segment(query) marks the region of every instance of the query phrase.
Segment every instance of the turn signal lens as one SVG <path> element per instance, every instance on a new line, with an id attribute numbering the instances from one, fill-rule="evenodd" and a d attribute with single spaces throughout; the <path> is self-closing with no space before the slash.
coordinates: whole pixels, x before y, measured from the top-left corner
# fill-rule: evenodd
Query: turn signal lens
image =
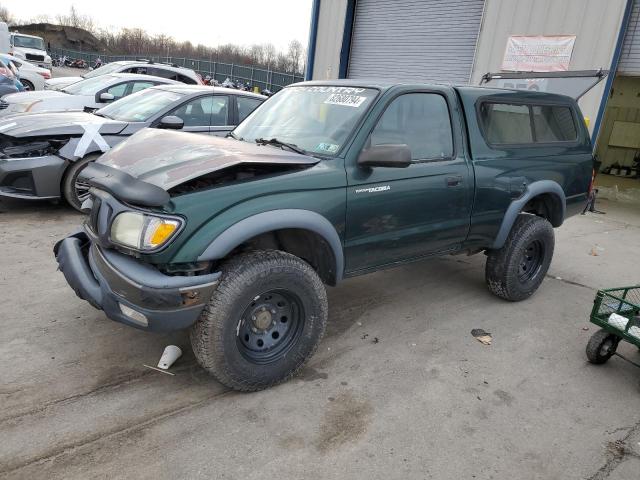
<path id="1" fill-rule="evenodd" d="M 179 223 L 174 220 L 168 220 L 155 218 L 151 220 L 146 232 L 144 245 L 154 248 L 162 244 L 171 237 L 174 232 L 178 229 Z"/>

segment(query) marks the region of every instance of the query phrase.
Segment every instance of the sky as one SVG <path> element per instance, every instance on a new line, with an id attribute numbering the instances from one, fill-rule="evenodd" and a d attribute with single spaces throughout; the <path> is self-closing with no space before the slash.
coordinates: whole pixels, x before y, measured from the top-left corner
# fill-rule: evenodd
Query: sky
<path id="1" fill-rule="evenodd" d="M 108 0 L 104 1 L 90 0 L 1 0 L 0 4 L 6 7 L 13 16 L 20 20 L 26 20 L 45 13 L 54 19 L 57 14 L 67 14 L 72 4 L 80 14 L 91 16 L 99 26 L 113 29 L 139 27 L 153 34 L 165 33 L 180 41 L 189 40 L 195 45 L 199 43 L 210 46 L 227 43 L 242 45 L 271 42 L 280 50 L 285 50 L 290 40 L 297 39 L 306 47 L 308 43 L 312 0 L 185 0 L 178 2 L 167 0 Z"/>

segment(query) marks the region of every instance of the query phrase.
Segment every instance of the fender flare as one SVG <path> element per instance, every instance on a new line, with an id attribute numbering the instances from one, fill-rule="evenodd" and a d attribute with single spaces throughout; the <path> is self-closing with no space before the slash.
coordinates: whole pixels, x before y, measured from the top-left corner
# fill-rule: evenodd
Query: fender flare
<path id="1" fill-rule="evenodd" d="M 312 211 L 300 209 L 279 209 L 265 212 L 250 216 L 232 225 L 212 241 L 202 254 L 198 257 L 198 261 L 208 261 L 223 258 L 239 245 L 257 235 L 280 229 L 301 229 L 311 231 L 321 236 L 328 244 L 334 254 L 336 282 L 342 280 L 344 268 L 344 258 L 342 242 L 334 226 L 324 216 Z"/>
<path id="2" fill-rule="evenodd" d="M 517 217 L 530 199 L 542 194 L 552 194 L 559 198 L 562 210 L 559 224 L 555 226 L 560 226 L 565 218 L 566 206 L 566 196 L 561 186 L 553 180 L 539 180 L 528 185 L 522 196 L 511 202 L 504 216 L 499 231 L 490 249 L 498 249 L 502 247 L 506 241 L 508 235 Z"/>

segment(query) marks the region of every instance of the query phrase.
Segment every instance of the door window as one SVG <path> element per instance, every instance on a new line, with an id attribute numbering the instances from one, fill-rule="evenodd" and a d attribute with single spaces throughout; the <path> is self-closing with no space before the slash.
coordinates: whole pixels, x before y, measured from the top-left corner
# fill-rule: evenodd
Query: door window
<path id="1" fill-rule="evenodd" d="M 398 144 L 405 144 L 411 149 L 413 161 L 429 160 L 451 158 L 453 154 L 453 141 L 450 117 L 448 108 L 445 98 L 439 94 L 423 93 L 413 93 L 402 95 L 395 99 L 387 108 L 370 136 L 371 146 Z"/>
<path id="2" fill-rule="evenodd" d="M 242 122 L 250 113 L 262 103 L 262 100 L 248 97 L 239 96 L 237 97 L 238 117 L 238 123 Z"/>
<path id="3" fill-rule="evenodd" d="M 226 125 L 228 108 L 228 96 L 220 95 L 222 96 L 213 96 L 199 97 L 184 104 L 171 114 L 182 118 L 185 126 L 198 126 L 221 125 Z"/>
<path id="4" fill-rule="evenodd" d="M 133 85 L 130 93 L 135 93 L 144 89 L 152 87 L 156 84 L 155 83 L 147 81 L 135 81 L 137 82 L 133 82 Z"/>
<path id="5" fill-rule="evenodd" d="M 111 87 L 106 90 L 106 92 L 112 94 L 115 98 L 116 99 L 122 98 L 124 96 L 129 83 L 122 83 Z"/>

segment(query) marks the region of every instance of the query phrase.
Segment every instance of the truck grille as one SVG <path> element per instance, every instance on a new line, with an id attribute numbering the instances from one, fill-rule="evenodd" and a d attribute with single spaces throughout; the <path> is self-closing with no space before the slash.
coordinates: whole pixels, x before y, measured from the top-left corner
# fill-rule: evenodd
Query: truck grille
<path id="1" fill-rule="evenodd" d="M 3 110 L 7 108 L 8 107 L 8 103 L 4 101 L 0 101 L 0 110 Z"/>
<path id="2" fill-rule="evenodd" d="M 44 61 L 44 56 L 42 55 L 36 55 L 27 53 L 26 55 L 26 59 L 29 60 L 40 61 Z"/>

